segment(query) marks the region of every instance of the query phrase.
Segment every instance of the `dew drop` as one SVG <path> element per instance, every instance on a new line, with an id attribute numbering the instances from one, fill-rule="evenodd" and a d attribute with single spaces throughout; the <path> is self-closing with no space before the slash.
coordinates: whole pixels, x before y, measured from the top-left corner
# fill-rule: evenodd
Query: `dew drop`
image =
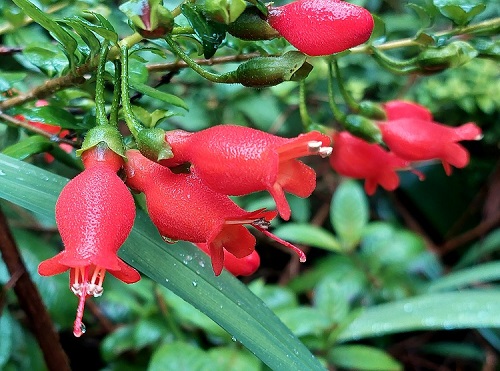
<path id="1" fill-rule="evenodd" d="M 73 332 L 74 336 L 77 337 L 81 337 L 86 331 L 86 327 L 82 322 L 79 329 L 75 329 Z"/>
<path id="2" fill-rule="evenodd" d="M 1 170 L 0 171 L 0 176 L 3 176 L 7 174 Z"/>
<path id="3" fill-rule="evenodd" d="M 200 259 L 199 264 L 203 269 L 205 266 L 205 262 L 201 260 Z"/>
<path id="4" fill-rule="evenodd" d="M 232 336 L 231 339 L 233 342 L 236 342 L 237 340 L 235 336 Z"/>
<path id="5" fill-rule="evenodd" d="M 197 287 L 198 283 L 197 281 L 192 281 L 192 285 L 195 287 Z"/>

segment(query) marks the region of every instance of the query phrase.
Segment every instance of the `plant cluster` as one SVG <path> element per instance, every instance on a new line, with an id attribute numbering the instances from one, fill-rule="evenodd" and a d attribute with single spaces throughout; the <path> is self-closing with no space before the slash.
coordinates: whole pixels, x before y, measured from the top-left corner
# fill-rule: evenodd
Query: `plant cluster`
<path id="1" fill-rule="evenodd" d="M 15 286 L 16 264 L 8 251 L 16 251 L 16 239 L 28 260 L 28 271 L 46 277 L 69 271 L 69 291 L 79 298 L 72 333 L 78 338 L 91 328 L 106 328 L 100 351 L 111 369 L 121 369 L 124 356 L 135 353 L 133 368 L 204 370 L 206 357 L 219 368 L 261 370 L 262 362 L 273 369 L 320 369 L 326 366 L 370 370 L 397 370 L 410 363 L 389 347 L 393 333 L 435 329 L 492 328 L 478 332 L 489 350 L 498 346 L 499 304 L 492 299 L 497 291 L 470 288 L 461 292 L 452 290 L 498 279 L 497 266 L 463 269 L 496 250 L 498 237 L 492 232 L 490 249 L 481 245 L 456 259 L 456 271 L 448 276 L 434 246 L 420 234 L 397 225 L 395 207 L 384 217 L 382 192 L 401 189 L 419 204 L 422 192 L 410 190 L 435 179 L 433 164 L 440 161 L 447 176 L 474 163 L 474 145 L 495 146 L 500 135 L 490 119 L 500 108 L 499 96 L 458 95 L 424 86 L 412 94 L 403 94 L 419 81 L 453 80 L 455 72 L 476 62 L 485 64 L 483 72 L 497 78 L 499 17 L 492 3 L 476 1 L 430 0 L 407 4 L 422 27 L 416 30 L 400 23 L 399 40 L 391 40 L 383 19 L 391 11 L 364 1 L 361 7 L 342 0 L 297 0 L 284 5 L 253 0 L 184 1 L 174 7 L 159 0 L 129 0 L 117 7 L 97 0 L 71 2 L 14 0 L 0 6 L 0 52 L 8 57 L 5 67 L 0 65 L 0 119 L 3 125 L 0 164 L 0 197 L 35 213 L 33 221 L 57 227 L 64 249 L 49 257 L 59 240 L 50 232 L 50 246 L 40 254 L 32 234 L 21 228 L 1 251 L 6 265 L 0 267 L 0 283 Z M 278 251 L 258 248 L 266 242 L 295 253 L 287 267 L 296 273 L 276 285 L 255 279 L 246 286 L 233 276 L 257 277 Z M 33 341 L 24 335 L 0 345 L 0 367 L 26 367 L 28 361 L 15 358 L 16 345 Z M 65 294 L 47 286 L 46 291 L 57 291 L 53 304 L 44 297 L 51 314 L 64 313 L 53 321 L 66 330 L 69 310 L 58 308 L 57 301 L 72 302 Z M 43 344 L 57 341 L 38 331 L 36 335 L 47 364 L 60 362 Z M 445 117 L 444 109 L 456 101 L 475 115 Z M 0 328 L 12 334 L 19 325 L 8 313 L 0 319 Z M 418 97 L 423 88 L 442 100 L 442 105 Z M 49 277 L 37 284 L 61 287 L 59 277 Z M 443 342 L 441 353 L 458 351 L 454 344 Z M 109 284 L 98 308 L 86 299 L 101 296 Z M 422 212 L 432 214 L 432 198 L 427 199 Z M 106 271 L 130 287 L 105 279 Z M 87 318 L 83 324 L 86 302 L 95 318 Z M 370 203 L 379 220 L 370 222 Z M 342 177 L 364 180 L 364 190 L 354 181 Z M 341 344 L 366 338 L 366 344 Z M 313 264 L 305 265 L 306 254 L 312 255 Z M 235 345 L 237 340 L 258 357 Z M 116 329 L 108 320 L 125 325 Z"/>

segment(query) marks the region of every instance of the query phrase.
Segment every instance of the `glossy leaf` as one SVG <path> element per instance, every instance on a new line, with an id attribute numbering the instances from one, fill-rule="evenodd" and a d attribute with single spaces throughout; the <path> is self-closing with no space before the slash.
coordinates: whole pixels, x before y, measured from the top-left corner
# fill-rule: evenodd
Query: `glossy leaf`
<path id="1" fill-rule="evenodd" d="M 202 41 L 205 59 L 211 58 L 215 53 L 225 37 L 225 27 L 221 24 L 208 20 L 197 8 L 197 7 L 189 3 L 185 3 L 181 5 L 182 14 L 186 17 L 193 28 L 196 34 L 200 39 Z"/>
<path id="2" fill-rule="evenodd" d="M 434 4 L 444 16 L 450 19 L 454 22 L 459 25 L 464 25 L 468 23 L 476 16 L 482 12 L 486 9 L 486 4 L 478 0 L 433 0 Z"/>
<path id="3" fill-rule="evenodd" d="M 35 154 L 46 152 L 50 150 L 53 146 L 53 144 L 50 140 L 45 137 L 38 135 L 33 135 L 5 148 L 2 153 L 8 156 L 16 158 L 16 159 L 23 160 Z"/>
<path id="4" fill-rule="evenodd" d="M 444 330 L 489 327 L 500 327 L 500 303 L 499 299 L 500 291 L 496 290 L 466 290 L 459 292 L 431 294 L 418 296 L 408 299 L 380 305 L 368 308 L 359 315 L 338 337 L 338 341 L 347 341 L 380 336 L 393 333 L 421 330 Z"/>
<path id="5" fill-rule="evenodd" d="M 210 362 L 206 362 L 207 355 L 203 350 L 187 343 L 177 342 L 166 344 L 161 346 L 154 352 L 147 371 L 173 371 L 177 370 L 208 371 L 210 370 Z"/>
<path id="6" fill-rule="evenodd" d="M 22 114 L 25 120 L 52 125 L 55 125 L 65 129 L 78 129 L 79 127 L 75 122 L 75 117 L 67 111 L 61 108 L 54 106 L 40 106 L 42 107 L 22 108 L 16 108 L 9 111 L 9 113 L 16 114 Z"/>
<path id="7" fill-rule="evenodd" d="M 194 246 L 187 243 L 179 243 L 174 246 L 165 244 L 152 224 L 144 213 L 139 212 L 132 232 L 120 252 L 120 257 L 160 284 L 166 287 L 199 309 L 210 317 L 273 369 L 278 370 L 300 369 L 315 370 L 323 369 L 320 364 L 300 341 L 278 319 L 248 288 L 230 274 L 224 271 L 219 277 L 215 277 L 211 269 L 208 257 Z M 50 218 L 54 218 L 54 207 L 57 197 L 67 180 L 29 164 L 14 159 L 0 154 L 0 197 L 27 209 Z"/>
<path id="8" fill-rule="evenodd" d="M 318 226 L 308 224 L 292 223 L 288 223 L 280 226 L 273 231 L 275 235 L 290 242 L 300 244 L 317 247 L 323 249 L 337 252 L 341 250 L 341 245 L 335 236 L 330 232 Z"/>

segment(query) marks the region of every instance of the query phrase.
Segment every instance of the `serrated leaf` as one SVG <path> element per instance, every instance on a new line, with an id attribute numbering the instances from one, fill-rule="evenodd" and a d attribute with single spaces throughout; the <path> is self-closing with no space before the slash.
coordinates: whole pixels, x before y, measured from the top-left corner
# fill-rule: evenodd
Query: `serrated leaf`
<path id="1" fill-rule="evenodd" d="M 444 330 L 474 328 L 500 327 L 500 300 L 500 290 L 465 290 L 460 292 L 431 294 L 417 296 L 412 298 L 367 308 L 339 335 L 338 341 L 347 341 L 384 335 L 394 333 L 421 330 Z"/>
<path id="2" fill-rule="evenodd" d="M 334 235 L 328 231 L 318 226 L 308 224 L 290 223 L 280 225 L 280 226 L 273 231 L 274 234 L 283 239 L 294 243 L 307 245 L 316 247 L 331 251 L 341 251 L 341 245 Z"/>
<path id="3" fill-rule="evenodd" d="M 335 365 L 342 368 L 369 371 L 378 371 L 382 370 L 387 371 L 398 371 L 403 369 L 402 365 L 384 351 L 376 348 L 364 345 L 341 345 L 333 348 L 328 354 L 328 359 Z"/>
<path id="4" fill-rule="evenodd" d="M 348 249 L 351 249 L 357 245 L 360 240 L 364 228 L 368 221 L 369 217 L 368 202 L 365 194 L 361 186 L 356 182 L 352 180 L 347 180 L 340 184 L 333 196 L 330 208 L 330 220 L 332 225 L 338 236 Z"/>
<path id="5" fill-rule="evenodd" d="M 45 13 L 38 8 L 31 2 L 27 0 L 11 0 L 19 7 L 30 17 L 53 35 L 56 40 L 64 47 L 65 53 L 67 56 L 72 70 L 75 66 L 75 53 L 77 49 L 77 41 L 62 27 L 53 20 Z"/>
<path id="6" fill-rule="evenodd" d="M 189 3 L 185 3 L 181 5 L 181 10 L 183 14 L 187 19 L 196 34 L 202 41 L 204 53 L 204 57 L 208 59 L 213 56 L 224 39 L 226 33 L 224 25 L 209 20 L 200 12 L 196 6 Z"/>
<path id="7" fill-rule="evenodd" d="M 224 270 L 220 276 L 215 277 L 210 267 L 209 258 L 192 244 L 179 242 L 175 247 L 165 244 L 152 224 L 144 213 L 139 211 L 131 234 L 119 252 L 120 257 L 157 282 L 175 293 L 210 317 L 274 370 L 323 370 L 321 364 L 313 357 L 309 351 L 269 309 L 237 279 Z M 46 217 L 54 218 L 54 206 L 57 198 L 67 179 L 61 177 L 31 165 L 0 154 L 0 197 Z M 186 253 L 193 257 L 190 261 L 186 261 Z"/>
<path id="8" fill-rule="evenodd" d="M 21 160 L 23 160 L 33 155 L 49 151 L 53 146 L 52 142 L 48 138 L 38 135 L 33 135 L 3 149 L 2 153 L 8 156 Z"/>
<path id="9" fill-rule="evenodd" d="M 162 101 L 168 104 L 174 105 L 174 106 L 182 108 L 189 111 L 187 104 L 180 98 L 172 94 L 166 93 L 142 83 L 135 81 L 130 81 L 130 87 L 135 90 L 141 93 Z"/>

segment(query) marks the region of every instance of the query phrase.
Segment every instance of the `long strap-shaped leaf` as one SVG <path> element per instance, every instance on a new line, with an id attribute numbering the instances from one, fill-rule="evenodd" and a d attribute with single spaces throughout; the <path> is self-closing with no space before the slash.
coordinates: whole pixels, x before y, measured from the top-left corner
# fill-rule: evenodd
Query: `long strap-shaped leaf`
<path id="1" fill-rule="evenodd" d="M 235 278 L 226 272 L 217 277 L 213 274 L 209 260 L 193 246 L 187 243 L 172 245 L 165 244 L 145 214 L 139 212 L 133 230 L 119 254 L 123 259 L 160 284 L 171 290 L 214 320 L 270 367 L 274 370 L 323 370 L 322 366 L 309 351 L 267 307 L 264 303 Z M 46 217 L 54 217 L 54 206 L 59 193 L 68 180 L 53 174 L 30 164 L 0 154 L 0 197 Z M 180 210 L 180 212 L 189 212 L 189 210 Z"/>

